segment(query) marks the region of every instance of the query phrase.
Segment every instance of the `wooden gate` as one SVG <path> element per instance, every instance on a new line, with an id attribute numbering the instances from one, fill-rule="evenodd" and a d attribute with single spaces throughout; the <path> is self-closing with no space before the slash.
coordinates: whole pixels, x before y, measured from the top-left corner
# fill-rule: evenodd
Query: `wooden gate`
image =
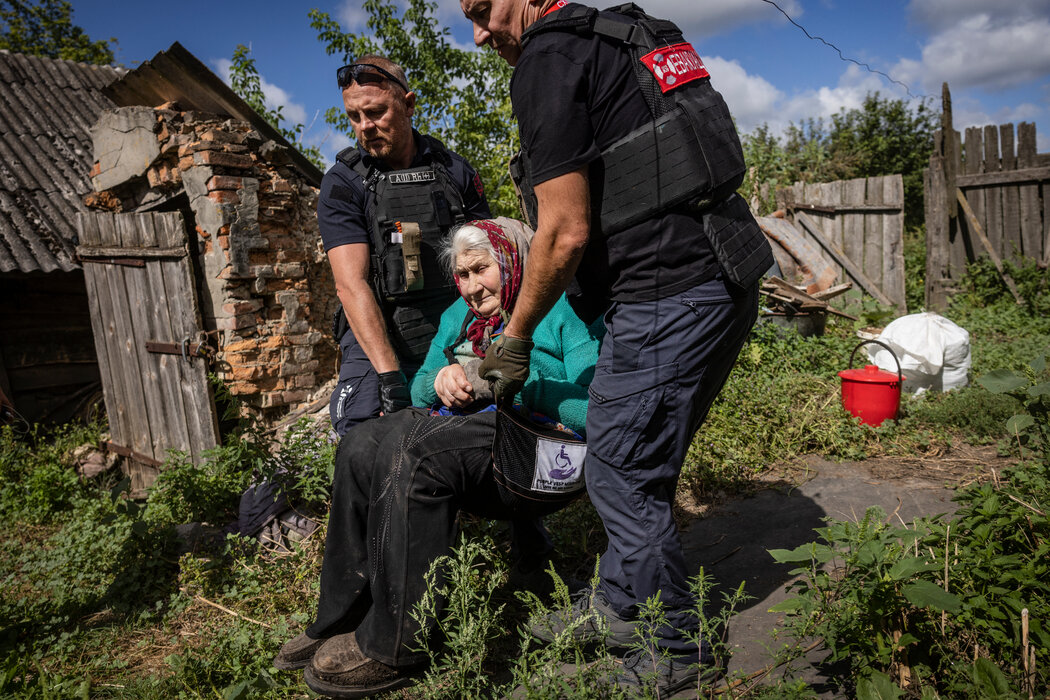
<path id="1" fill-rule="evenodd" d="M 169 450 L 185 451 L 196 464 L 204 450 L 217 445 L 217 417 L 207 378 L 207 359 L 187 236 L 181 213 L 108 214 L 78 214 L 79 256 L 83 260 L 93 329 L 111 435 L 111 449 L 130 458 L 134 493 L 150 486 Z"/>
<path id="2" fill-rule="evenodd" d="M 1015 297 L 1020 300 L 1012 279 L 1002 263 L 1033 261 L 1045 268 L 1050 262 L 1050 155 L 1036 153 L 1036 129 L 1033 123 L 1020 123 L 1015 130 L 1014 124 L 966 128 L 965 139 L 953 128 L 950 93 L 945 83 L 942 90 L 943 105 L 941 127 L 934 135 L 934 151 L 925 174 L 925 190 L 927 245 L 927 271 L 926 290 L 927 306 L 942 311 L 966 269 L 966 265 L 980 257 L 990 257 Z"/>
<path id="3" fill-rule="evenodd" d="M 903 313 L 906 307 L 904 278 L 903 239 L 903 180 L 901 174 L 823 183 L 799 183 L 777 191 L 777 207 L 786 211 L 795 228 L 822 250 L 828 262 L 837 266 L 842 281 L 851 280 L 855 286 L 887 306 L 893 306 Z"/>

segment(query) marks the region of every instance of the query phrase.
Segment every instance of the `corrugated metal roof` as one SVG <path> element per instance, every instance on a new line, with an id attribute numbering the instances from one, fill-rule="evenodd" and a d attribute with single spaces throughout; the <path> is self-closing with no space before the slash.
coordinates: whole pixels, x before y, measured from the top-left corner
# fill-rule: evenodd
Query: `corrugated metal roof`
<path id="1" fill-rule="evenodd" d="M 116 106 L 102 93 L 102 89 L 126 72 L 122 69 L 12 53 L 0 50 L 0 272 L 67 271 L 80 267 L 74 260 L 76 240 L 75 213 L 86 210 L 82 203 L 82 197 L 92 191 L 89 175 L 93 162 L 92 142 L 88 131 L 103 110 Z"/>
<path id="2" fill-rule="evenodd" d="M 143 106 L 154 107 L 169 101 L 176 101 L 182 110 L 196 110 L 208 113 L 226 115 L 249 123 L 266 138 L 288 147 L 291 158 L 301 173 L 315 186 L 319 186 L 323 173 L 217 76 L 179 43 L 175 42 L 167 51 L 159 52 L 153 59 L 144 62 L 117 81 L 107 86 L 103 92 L 118 106 Z"/>

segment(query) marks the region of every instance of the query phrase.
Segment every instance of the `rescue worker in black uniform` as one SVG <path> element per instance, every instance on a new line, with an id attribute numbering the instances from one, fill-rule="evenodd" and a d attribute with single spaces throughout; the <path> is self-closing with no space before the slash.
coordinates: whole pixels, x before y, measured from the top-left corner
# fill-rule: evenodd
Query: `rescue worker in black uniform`
<path id="1" fill-rule="evenodd" d="M 515 68 L 510 90 L 523 148 L 517 166 L 523 204 L 536 230 L 521 294 L 500 342 L 493 345 L 480 369 L 498 394 L 512 394 L 527 375 L 531 333 L 563 290 L 585 322 L 604 312 L 607 329 L 591 387 L 587 422 L 588 450 L 585 473 L 589 497 L 602 518 L 610 543 L 599 564 L 600 586 L 579 596 L 573 606 L 532 624 L 532 635 L 548 641 L 567 628 L 584 641 L 598 640 L 600 629 L 591 622 L 577 623 L 590 608 L 607 622 L 606 646 L 636 646 L 635 624 L 640 604 L 659 595 L 669 622 L 656 632 L 659 655 L 628 653 L 613 680 L 633 693 L 654 677 L 662 696 L 718 677 L 717 663 L 706 640 L 696 644 L 698 620 L 672 510 L 679 473 L 692 438 L 724 383 L 757 315 L 757 281 L 773 263 L 771 252 L 744 200 L 735 194 L 745 171 L 740 143 L 728 111 L 699 56 L 673 23 L 649 17 L 633 4 L 601 11 L 560 0 L 459 0 L 479 46 L 489 45 Z"/>
<path id="2" fill-rule="evenodd" d="M 338 83 L 358 144 L 339 153 L 336 162 L 323 177 L 318 207 L 320 234 L 331 265 L 340 302 L 333 329 L 341 349 L 339 382 L 330 401 L 332 426 L 341 437 L 354 424 L 410 405 L 408 383 L 424 358 L 443 311 L 457 297 L 453 283 L 435 261 L 436 243 L 455 224 L 491 217 L 480 177 L 465 159 L 444 147 L 438 140 L 414 131 L 411 122 L 416 96 L 409 90 L 403 69 L 385 57 L 368 55 L 338 70 Z"/>

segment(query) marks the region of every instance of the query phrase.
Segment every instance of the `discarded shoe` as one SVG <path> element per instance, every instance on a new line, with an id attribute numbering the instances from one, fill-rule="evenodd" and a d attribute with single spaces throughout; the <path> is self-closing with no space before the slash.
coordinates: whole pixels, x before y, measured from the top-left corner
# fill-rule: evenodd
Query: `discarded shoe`
<path id="1" fill-rule="evenodd" d="M 326 639 L 313 639 L 302 633 L 284 644 L 273 661 L 274 667 L 281 670 L 295 670 L 303 668 L 309 664 L 315 653 L 324 643 Z"/>
<path id="2" fill-rule="evenodd" d="M 317 693 L 333 698 L 361 698 L 390 691 L 410 685 L 415 681 L 415 673 L 419 667 L 405 668 L 392 667 L 368 657 L 359 649 L 354 632 L 333 637 L 318 649 L 304 674 L 306 684 Z"/>
<path id="3" fill-rule="evenodd" d="M 695 689 L 702 685 L 714 684 L 722 675 L 720 668 L 709 654 L 700 659 L 694 656 L 684 657 L 668 657 L 647 649 L 632 649 L 618 663 L 611 680 L 632 696 L 641 696 L 647 689 L 658 697 L 666 697 L 691 687 Z"/>
<path id="4" fill-rule="evenodd" d="M 588 587 L 583 589 L 573 596 L 573 601 L 568 609 L 557 610 L 534 621 L 530 626 L 532 636 L 550 644 L 568 629 L 572 637 L 583 644 L 602 643 L 611 648 L 627 648 L 639 641 L 636 632 L 637 623 L 622 619 L 611 609 L 601 592 Z"/>

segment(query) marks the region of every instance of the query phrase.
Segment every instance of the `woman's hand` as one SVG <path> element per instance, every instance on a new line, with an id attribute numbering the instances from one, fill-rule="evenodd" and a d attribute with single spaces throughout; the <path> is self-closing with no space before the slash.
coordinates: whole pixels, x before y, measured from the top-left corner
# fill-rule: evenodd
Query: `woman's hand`
<path id="1" fill-rule="evenodd" d="M 450 407 L 463 408 L 471 404 L 474 400 L 474 390 L 462 366 L 457 363 L 443 367 L 438 373 L 434 382 L 434 388 L 438 398 L 445 406 Z"/>

